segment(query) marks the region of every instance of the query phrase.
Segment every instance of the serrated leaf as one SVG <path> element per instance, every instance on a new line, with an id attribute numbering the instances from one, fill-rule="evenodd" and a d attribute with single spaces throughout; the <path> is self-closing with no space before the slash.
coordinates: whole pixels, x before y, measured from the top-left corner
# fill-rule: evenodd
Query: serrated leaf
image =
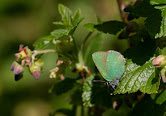
<path id="1" fill-rule="evenodd" d="M 33 45 L 34 46 L 36 50 L 41 49 L 43 49 L 48 46 L 53 38 L 52 36 L 46 36 L 44 37 L 43 37 L 37 40 Z"/>
<path id="2" fill-rule="evenodd" d="M 144 0 L 142 1 L 133 7 L 133 8 L 131 12 L 135 14 L 137 16 L 146 17 L 152 14 L 153 14 L 154 10 L 155 10 L 154 7 L 155 6 L 150 5 L 150 1 L 148 0 Z"/>
<path id="3" fill-rule="evenodd" d="M 67 78 L 66 79 L 54 85 L 53 90 L 52 88 L 52 92 L 56 94 L 56 95 L 60 95 L 67 92 L 73 88 L 74 86 L 75 81 L 76 83 L 75 79 Z"/>
<path id="4" fill-rule="evenodd" d="M 151 12 L 151 16 L 150 14 L 145 21 L 145 26 L 147 30 L 151 36 L 156 38 L 161 37 L 163 33 L 162 34 L 163 30 L 162 27 L 163 27 L 161 23 L 162 23 L 161 20 L 162 22 L 161 11 L 156 9 L 152 14 Z"/>
<path id="5" fill-rule="evenodd" d="M 154 38 L 159 38 L 165 36 L 166 36 L 166 30 L 165 32 L 166 28 L 165 23 L 166 11 L 164 7 L 164 5 L 158 6 L 153 6 L 149 3 L 153 1 L 151 0 L 152 1 L 148 0 L 143 0 L 143 1 L 133 7 L 132 14 L 133 12 L 136 16 L 147 17 L 147 19 L 145 21 L 145 25 L 146 29 L 153 39 Z"/>
<path id="6" fill-rule="evenodd" d="M 161 7 L 163 6 L 157 6 L 159 7 L 154 7 L 161 10 L 160 12 L 160 16 L 155 16 L 158 18 L 158 22 L 160 19 L 160 29 L 159 34 L 158 32 L 155 36 L 155 38 L 158 38 L 166 36 L 166 7 L 165 6 Z M 160 18 L 161 16 L 161 20 Z M 156 20 L 157 22 L 157 19 Z"/>
<path id="7" fill-rule="evenodd" d="M 119 88 L 116 89 L 116 91 L 114 91 L 114 94 L 126 93 L 126 92 L 130 93 L 135 92 L 139 90 L 144 93 L 148 93 L 149 94 L 153 93 L 157 93 L 158 87 L 159 89 L 160 81 L 159 73 L 152 64 L 152 60 L 153 61 L 156 49 L 156 46 L 155 41 L 149 40 L 144 41 L 146 42 L 142 42 L 138 44 L 138 45 L 128 49 L 124 54 L 125 58 L 127 59 L 125 75 L 124 76 L 121 80 L 119 84 Z"/>
<path id="8" fill-rule="evenodd" d="M 166 4 L 166 0 L 150 0 L 150 4 L 153 5 L 160 5 L 158 4 L 162 5 L 161 4 L 165 5 Z"/>
<path id="9" fill-rule="evenodd" d="M 88 24 L 84 25 L 85 28 L 91 31 L 97 31 L 95 30 L 105 33 L 114 34 L 115 35 L 125 27 L 127 26 L 127 24 L 123 22 L 117 21 L 107 21 L 109 22 L 105 22 L 101 24 L 96 25 L 94 24 Z"/>
<path id="10" fill-rule="evenodd" d="M 160 104 L 160 105 L 166 101 L 166 90 L 164 90 L 159 96 L 156 100 L 156 104 Z"/>
<path id="11" fill-rule="evenodd" d="M 63 36 L 68 35 L 69 31 L 66 29 L 58 29 L 56 31 L 55 29 L 52 33 L 51 31 L 51 34 L 55 39 L 58 39 Z"/>
<path id="12" fill-rule="evenodd" d="M 69 29 L 72 25 L 72 16 L 71 18 L 72 14 L 72 11 L 68 8 L 65 6 L 61 4 L 59 4 L 58 8 L 60 15 L 61 13 L 62 19 L 62 20 L 65 26 L 66 25 Z"/>
<path id="13" fill-rule="evenodd" d="M 95 27 L 93 28 L 95 28 L 99 31 L 106 33 L 112 34 L 116 35 L 119 31 L 122 31 L 120 30 L 127 26 L 127 24 L 123 22 L 117 21 L 107 21 L 109 22 L 105 22 L 101 24 L 93 26 Z"/>
<path id="14" fill-rule="evenodd" d="M 84 83 L 83 87 L 83 91 L 82 95 L 83 105 L 87 107 L 92 107 L 93 105 L 91 102 L 92 86 L 92 80 L 94 79 L 94 75 L 89 76 L 91 77 L 87 77 Z"/>

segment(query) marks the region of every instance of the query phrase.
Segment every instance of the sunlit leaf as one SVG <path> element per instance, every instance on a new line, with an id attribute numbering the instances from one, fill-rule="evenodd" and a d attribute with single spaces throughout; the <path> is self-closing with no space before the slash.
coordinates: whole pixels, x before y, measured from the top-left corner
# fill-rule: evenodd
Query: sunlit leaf
<path id="1" fill-rule="evenodd" d="M 153 61 L 156 49 L 155 41 L 149 40 L 147 40 L 147 41 L 139 43 L 138 45 L 128 49 L 124 54 L 127 60 L 125 74 L 122 78 L 116 91 L 113 92 L 116 93 L 127 93 L 125 92 L 131 93 L 135 92 L 139 90 L 144 93 L 148 93 L 149 94 L 153 93 L 157 93 L 160 83 L 160 80 L 159 73 L 152 64 L 152 60 Z M 145 47 L 146 45 L 146 49 L 144 49 Z"/>

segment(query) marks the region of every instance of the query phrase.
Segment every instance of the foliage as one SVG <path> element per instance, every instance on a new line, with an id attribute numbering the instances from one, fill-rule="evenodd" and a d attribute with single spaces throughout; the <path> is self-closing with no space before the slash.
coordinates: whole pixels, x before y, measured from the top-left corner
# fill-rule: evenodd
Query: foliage
<path id="1" fill-rule="evenodd" d="M 45 49 L 51 42 L 56 47 L 54 51 L 58 54 L 58 58 L 56 67 L 50 71 L 50 78 L 60 78 L 60 82 L 54 85 L 50 92 L 60 95 L 70 91 L 71 93 L 70 103 L 74 105 L 71 110 L 61 109 L 56 112 L 61 112 L 67 115 L 75 114 L 76 106 L 82 106 L 82 113 L 88 106 L 88 115 L 102 115 L 103 112 L 107 112 L 109 108 L 122 111 L 121 105 L 127 107 L 131 107 L 125 112 L 129 112 L 129 115 L 164 115 L 166 108 L 166 94 L 164 82 L 165 82 L 165 71 L 166 67 L 165 62 L 162 58 L 156 59 L 157 56 L 162 54 L 162 50 L 165 46 L 162 43 L 166 35 L 166 9 L 164 0 L 144 0 L 138 1 L 133 5 L 130 5 L 125 8 L 125 11 L 128 12 L 128 22 L 116 21 L 112 21 L 102 22 L 98 17 L 98 24 L 93 24 L 89 23 L 84 25 L 85 29 L 90 31 L 80 46 L 76 42 L 74 35 L 76 28 L 83 19 L 80 10 L 78 10 L 73 14 L 71 10 L 62 4 L 59 4 L 58 9 L 63 21 L 53 23 L 61 28 L 51 31 L 51 34 L 38 40 L 34 44 L 35 50 L 27 57 L 31 60 L 27 67 L 32 67 L 34 62 L 38 61 L 40 57 L 37 57 L 38 54 L 52 52 L 52 51 Z M 92 53 L 101 50 L 101 41 L 104 33 L 117 35 L 119 39 L 128 39 L 130 46 L 123 54 L 126 60 L 125 72 L 118 86 L 115 90 L 111 90 L 102 83 L 93 83 L 92 80 L 97 78 L 101 80 L 101 76 L 94 66 L 91 57 Z M 43 64 L 38 66 L 38 71 L 36 68 L 31 70 L 32 75 L 37 79 L 40 75 L 40 71 Z M 17 63 L 21 63 L 20 59 L 29 62 L 28 58 L 23 58 L 19 56 Z M 23 74 L 23 64 L 20 70 L 19 74 Z M 154 98 L 148 94 L 155 95 L 155 98 Z M 127 95 L 127 93 L 130 93 L 134 96 Z M 11 70 L 16 70 L 16 65 L 13 69 Z M 66 75 L 66 73 L 70 73 L 71 75 Z M 119 115 L 114 112 L 113 115 Z M 161 75 L 163 80 L 161 82 Z M 37 70 L 37 74 L 34 72 Z"/>

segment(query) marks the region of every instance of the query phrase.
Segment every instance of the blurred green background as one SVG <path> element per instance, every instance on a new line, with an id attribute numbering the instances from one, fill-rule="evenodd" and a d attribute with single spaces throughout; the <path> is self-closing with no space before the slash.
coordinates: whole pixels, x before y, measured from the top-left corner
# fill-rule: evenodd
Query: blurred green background
<path id="1" fill-rule="evenodd" d="M 57 7 L 60 2 L 70 8 L 72 11 L 76 11 L 76 9 L 80 8 L 82 12 L 82 16 L 85 17 L 75 32 L 75 36 L 79 45 L 87 35 L 88 31 L 83 28 L 83 25 L 87 23 L 93 23 L 97 22 L 95 17 L 98 16 L 104 21 L 115 20 L 121 20 L 116 0 L 0 0 L 0 58 L 0 75 L 0 116 L 46 116 L 50 113 L 61 108 L 65 108 L 69 109 L 71 108 L 69 96 L 70 92 L 57 97 L 54 93 L 49 93 L 49 89 L 59 80 L 49 78 L 49 70 L 55 67 L 57 55 L 52 53 L 42 56 L 42 58 L 44 61 L 44 72 L 41 73 L 41 77 L 36 81 L 29 73 L 27 69 L 24 73 L 24 77 L 19 82 L 14 81 L 14 75 L 12 71 L 10 71 L 10 66 L 15 59 L 14 54 L 18 52 L 18 48 L 21 43 L 33 49 L 32 44 L 38 39 L 42 37 L 50 34 L 50 32 L 57 28 L 52 22 L 61 20 L 61 18 Z M 128 46 L 127 40 L 117 40 L 117 36 L 105 34 L 104 36 L 102 49 L 105 50 L 114 49 L 123 52 Z M 59 114 L 55 116 L 62 115 L 63 114 Z M 79 111 L 77 115 L 79 116 Z"/>

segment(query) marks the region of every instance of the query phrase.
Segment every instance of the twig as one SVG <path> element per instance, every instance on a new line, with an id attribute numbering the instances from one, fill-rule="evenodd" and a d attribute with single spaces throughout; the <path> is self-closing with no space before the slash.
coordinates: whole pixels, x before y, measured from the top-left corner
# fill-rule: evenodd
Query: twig
<path id="1" fill-rule="evenodd" d="M 126 13 L 123 11 L 125 7 L 125 5 L 123 1 L 124 0 L 117 0 L 118 5 L 121 17 L 123 21 L 124 22 L 128 24 L 129 22 L 127 19 L 127 13 Z"/>

